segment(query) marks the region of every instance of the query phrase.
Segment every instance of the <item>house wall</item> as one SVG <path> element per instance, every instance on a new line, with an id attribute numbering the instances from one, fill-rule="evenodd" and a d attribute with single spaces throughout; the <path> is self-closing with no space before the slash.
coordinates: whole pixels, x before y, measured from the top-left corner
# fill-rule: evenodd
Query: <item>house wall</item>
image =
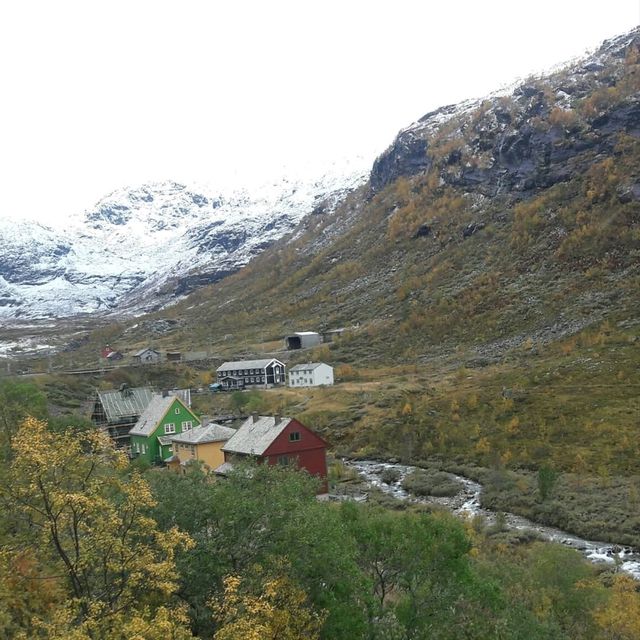
<path id="1" fill-rule="evenodd" d="M 221 441 L 219 442 L 211 442 L 197 445 L 196 455 L 197 459 L 201 461 L 212 469 L 214 469 L 221 465 L 224 461 L 224 453 L 220 450 L 225 443 L 225 441 Z"/>
<path id="2" fill-rule="evenodd" d="M 334 384 L 333 367 L 329 366 L 324 363 L 309 372 L 293 371 L 289 371 L 289 385 L 293 387 L 305 387 L 326 385 L 330 385 Z"/>
<path id="3" fill-rule="evenodd" d="M 179 457 L 181 462 L 186 462 L 190 460 L 198 460 L 212 469 L 215 469 L 225 461 L 224 454 L 221 450 L 226 441 L 214 442 L 192 445 L 185 443 L 174 442 L 174 448 L 173 453 Z"/>
<path id="4" fill-rule="evenodd" d="M 267 449 L 263 455 L 269 464 L 280 464 L 283 456 L 287 456 L 295 460 L 297 468 L 306 470 L 312 475 L 317 476 L 323 481 L 321 491 L 326 493 L 327 485 L 326 443 L 322 439 L 301 423 L 296 420 L 291 420 L 289 424 Z M 300 440 L 291 441 L 291 435 L 294 431 L 300 434 Z"/>

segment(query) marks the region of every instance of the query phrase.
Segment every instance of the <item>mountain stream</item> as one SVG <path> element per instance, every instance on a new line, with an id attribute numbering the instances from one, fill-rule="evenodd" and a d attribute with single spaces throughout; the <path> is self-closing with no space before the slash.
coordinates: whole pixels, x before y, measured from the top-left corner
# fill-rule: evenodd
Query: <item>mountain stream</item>
<path id="1" fill-rule="evenodd" d="M 403 480 L 410 473 L 421 469 L 413 466 L 367 460 L 343 460 L 346 465 L 356 470 L 366 483 L 398 499 L 420 503 L 441 505 L 456 515 L 463 517 L 483 516 L 488 523 L 495 522 L 497 513 L 481 507 L 480 500 L 482 485 L 463 476 L 447 474 L 462 484 L 463 488 L 455 497 L 418 497 L 411 494 L 402 487 Z M 621 570 L 640 580 L 640 552 L 627 546 L 609 543 L 585 540 L 579 537 L 548 526 L 537 524 L 515 514 L 504 513 L 505 523 L 508 528 L 519 530 L 531 530 L 538 533 L 544 539 L 568 546 L 581 552 L 586 558 L 595 563 L 618 564 Z M 389 483 L 382 480 L 382 473 L 388 469 L 394 469 L 400 474 L 397 481 Z"/>

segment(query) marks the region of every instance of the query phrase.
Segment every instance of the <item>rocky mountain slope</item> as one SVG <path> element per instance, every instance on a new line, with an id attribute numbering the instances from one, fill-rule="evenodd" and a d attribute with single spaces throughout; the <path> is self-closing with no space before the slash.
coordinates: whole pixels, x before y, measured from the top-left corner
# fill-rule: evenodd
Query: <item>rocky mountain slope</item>
<path id="1" fill-rule="evenodd" d="M 177 310 L 190 330 L 203 321 L 212 333 L 227 334 L 239 330 L 238 317 L 246 318 L 244 329 L 251 335 L 271 327 L 275 336 L 294 327 L 317 329 L 354 325 L 368 328 L 359 341 L 361 354 L 391 360 L 406 352 L 418 357 L 467 343 L 479 354 L 500 354 L 530 339 L 548 341 L 577 332 L 616 314 L 630 323 L 638 311 L 637 287 L 640 251 L 640 36 L 637 30 L 605 43 L 594 55 L 547 77 L 532 78 L 508 94 L 436 110 L 401 132 L 388 150 L 375 161 L 369 183 L 347 197 L 332 215 L 303 219 L 295 243 L 277 244 L 235 276 Z"/>
<path id="2" fill-rule="evenodd" d="M 306 213 L 331 211 L 340 198 L 365 179 L 365 172 L 356 164 L 347 169 L 337 168 L 318 179 L 309 181 L 283 180 L 251 191 L 243 190 L 214 194 L 171 182 L 118 190 L 99 201 L 91 210 L 66 220 L 64 229 L 26 222 L 0 221 L 0 316 L 8 325 L 14 319 L 54 318 L 115 310 L 119 312 L 139 312 L 164 306 L 197 287 L 214 282 L 238 269 L 276 240 L 291 231 Z"/>

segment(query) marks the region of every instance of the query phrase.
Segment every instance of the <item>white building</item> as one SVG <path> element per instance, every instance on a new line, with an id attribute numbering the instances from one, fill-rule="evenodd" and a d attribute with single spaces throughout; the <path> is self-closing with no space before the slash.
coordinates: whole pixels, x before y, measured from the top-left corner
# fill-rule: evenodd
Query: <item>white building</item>
<path id="1" fill-rule="evenodd" d="M 292 387 L 306 387 L 326 385 L 334 385 L 334 380 L 333 367 L 324 363 L 309 363 L 305 364 L 300 364 L 293 367 L 289 370 L 289 385 Z"/>

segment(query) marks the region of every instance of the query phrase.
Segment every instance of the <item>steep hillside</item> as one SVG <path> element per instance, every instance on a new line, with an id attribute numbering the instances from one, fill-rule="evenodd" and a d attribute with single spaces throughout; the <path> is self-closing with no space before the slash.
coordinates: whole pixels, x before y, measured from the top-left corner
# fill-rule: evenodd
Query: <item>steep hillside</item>
<path id="1" fill-rule="evenodd" d="M 352 338 L 358 356 L 387 361 L 433 354 L 463 343 L 490 358 L 528 340 L 548 342 L 604 320 L 629 319 L 637 313 L 640 187 L 639 164 L 640 108 L 638 64 L 638 32 L 605 44 L 592 58 L 549 77 L 532 79 L 511 94 L 480 101 L 474 106 L 441 109 L 401 132 L 392 146 L 375 163 L 369 184 L 347 197 L 334 214 L 306 217 L 294 239 L 288 238 L 216 288 L 193 297 L 185 307 L 177 309 L 195 340 L 202 319 L 206 318 L 207 338 L 230 333 L 267 333 L 274 338 L 293 327 L 318 329 L 357 325 L 368 328 Z"/>

